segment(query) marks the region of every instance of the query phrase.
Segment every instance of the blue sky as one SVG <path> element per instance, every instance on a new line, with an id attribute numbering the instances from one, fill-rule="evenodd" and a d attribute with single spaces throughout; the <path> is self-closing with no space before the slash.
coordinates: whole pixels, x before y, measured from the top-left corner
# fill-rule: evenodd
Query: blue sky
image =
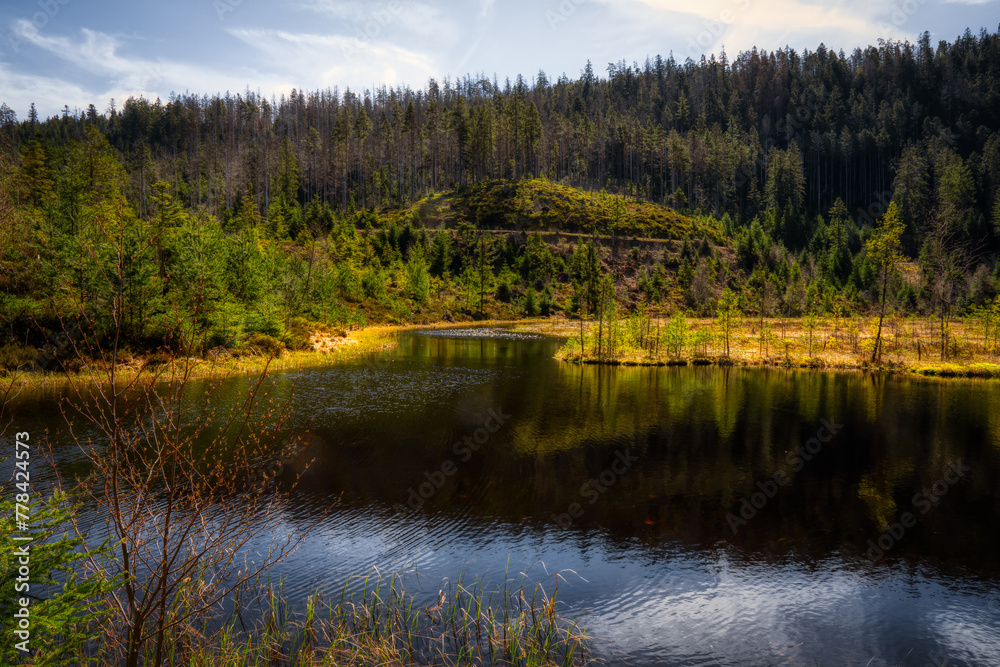
<path id="1" fill-rule="evenodd" d="M 295 87 L 308 90 L 335 86 L 359 91 L 383 84 L 423 88 L 428 80 L 482 73 L 503 79 L 520 74 L 532 79 L 541 68 L 552 79 L 563 73 L 575 78 L 589 58 L 601 74 L 612 61 L 642 62 L 648 56 L 673 54 L 679 60 L 725 49 L 730 58 L 753 45 L 769 50 L 790 46 L 800 51 L 824 43 L 830 48 L 849 50 L 885 39 L 914 40 L 926 29 L 934 41 L 953 40 L 966 29 L 996 31 L 1000 22 L 1000 0 L 626 0 L 377 0 L 371 3 L 352 0 L 182 0 L 154 3 L 119 0 L 3 0 L 0 4 L 0 98 L 23 119 L 32 101 L 43 116 L 57 113 L 65 105 L 82 109 L 92 102 L 103 112 L 113 97 L 120 103 L 131 96 L 167 99 L 172 92 L 205 94 L 250 89 L 279 96 Z"/>

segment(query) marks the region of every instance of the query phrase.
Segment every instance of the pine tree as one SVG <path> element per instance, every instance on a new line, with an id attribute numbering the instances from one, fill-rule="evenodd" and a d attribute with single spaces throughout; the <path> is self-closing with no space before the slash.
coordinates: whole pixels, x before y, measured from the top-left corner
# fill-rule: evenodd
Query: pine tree
<path id="1" fill-rule="evenodd" d="M 881 359 L 881 337 L 886 307 L 886 298 L 890 276 L 897 266 L 903 259 L 901 252 L 901 239 L 904 229 L 903 223 L 898 214 L 896 203 L 892 202 L 885 213 L 880 219 L 867 245 L 867 254 L 875 264 L 878 271 L 879 297 L 880 305 L 878 327 L 871 358 L 872 364 Z"/>
<path id="2" fill-rule="evenodd" d="M 929 206 L 929 197 L 927 181 L 927 163 L 922 148 L 915 144 L 910 144 L 904 149 L 897 165 L 893 187 L 892 200 L 898 203 L 899 215 L 904 225 L 904 244 L 911 252 L 915 250 L 916 238 L 919 228 L 926 217 Z"/>

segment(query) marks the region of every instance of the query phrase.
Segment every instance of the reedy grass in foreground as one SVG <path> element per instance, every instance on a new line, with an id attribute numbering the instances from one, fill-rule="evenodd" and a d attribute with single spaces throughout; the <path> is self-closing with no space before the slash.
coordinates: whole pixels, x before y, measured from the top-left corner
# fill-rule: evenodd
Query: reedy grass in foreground
<path id="1" fill-rule="evenodd" d="M 556 595 L 548 596 L 541 584 L 531 584 L 524 575 L 518 580 L 506 579 L 502 587 L 487 590 L 478 579 L 468 586 L 461 580 L 441 588 L 434 606 L 421 607 L 404 591 L 400 574 L 387 579 L 374 575 L 366 576 L 360 594 L 347 594 L 347 583 L 339 597 L 327 602 L 318 594 L 309 597 L 302 613 L 293 613 L 282 598 L 282 587 L 268 588 L 261 600 L 261 620 L 248 629 L 243 621 L 253 609 L 245 601 L 236 600 L 228 622 L 212 631 L 213 620 L 197 620 L 171 632 L 167 664 L 203 667 L 346 667 L 403 665 L 565 667 L 592 663 L 584 629 L 556 614 Z M 98 644 L 89 650 L 101 667 L 118 664 L 110 647 Z"/>

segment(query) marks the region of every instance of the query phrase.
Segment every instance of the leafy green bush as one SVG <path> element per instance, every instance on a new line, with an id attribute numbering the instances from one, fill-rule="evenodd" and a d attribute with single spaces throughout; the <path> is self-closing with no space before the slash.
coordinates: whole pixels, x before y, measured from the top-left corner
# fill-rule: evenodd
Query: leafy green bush
<path id="1" fill-rule="evenodd" d="M 286 334 L 283 317 L 280 308 L 269 299 L 264 299 L 253 311 L 249 312 L 244 325 L 247 333 L 260 333 L 276 339 L 284 338 Z"/>
<path id="2" fill-rule="evenodd" d="M 360 302 L 366 294 L 359 273 L 351 262 L 343 262 L 335 266 L 335 282 L 339 291 L 345 300 L 355 302 Z"/>
<path id="3" fill-rule="evenodd" d="M 391 303 L 391 311 L 394 318 L 399 322 L 405 321 L 412 318 L 412 312 L 408 306 L 402 301 L 394 298 Z"/>
<path id="4" fill-rule="evenodd" d="M 551 287 L 546 287 L 542 293 L 539 303 L 540 314 L 544 316 L 548 316 L 555 310 L 556 306 L 553 294 Z"/>
<path id="5" fill-rule="evenodd" d="M 221 346 L 230 348 L 242 346 L 246 334 L 245 330 L 246 312 L 243 306 L 234 300 L 220 300 L 208 317 L 208 328 L 206 334 L 206 348 L 212 348 Z"/>
<path id="6" fill-rule="evenodd" d="M 504 303 L 510 303 L 512 296 L 512 288 L 510 283 L 505 276 L 500 278 L 499 283 L 498 281 L 496 296 L 498 300 Z"/>

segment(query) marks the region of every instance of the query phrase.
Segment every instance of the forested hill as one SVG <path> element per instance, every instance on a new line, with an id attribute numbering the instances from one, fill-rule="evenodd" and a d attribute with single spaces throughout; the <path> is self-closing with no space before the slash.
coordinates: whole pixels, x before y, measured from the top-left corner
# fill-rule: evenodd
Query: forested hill
<path id="1" fill-rule="evenodd" d="M 267 99 L 254 93 L 220 96 L 181 95 L 168 101 L 133 99 L 79 112 L 66 109 L 61 118 L 16 120 L 6 109 L 0 123 L 17 148 L 36 137 L 54 154 L 92 123 L 124 157 L 142 213 L 150 205 L 150 183 L 165 177 L 187 207 L 207 206 L 221 218 L 252 186 L 265 212 L 274 200 L 305 205 L 316 196 L 336 208 L 402 205 L 435 191 L 482 180 L 544 176 L 584 187 L 617 191 L 683 209 L 696 209 L 744 223 L 763 213 L 774 217 L 764 227 L 793 250 L 809 241 L 812 221 L 841 198 L 856 219 L 895 198 L 911 231 L 932 206 L 959 206 L 963 231 L 997 245 L 992 223 L 1000 209 L 1000 35 L 967 33 L 955 41 L 932 45 L 926 32 L 917 44 L 890 42 L 844 54 L 819 45 L 814 51 L 753 51 L 683 63 L 657 56 L 642 64 L 610 63 L 605 74 L 588 65 L 577 78 L 537 76 L 505 82 L 472 76 L 411 89 L 292 91 L 289 97 Z M 298 188 L 290 192 L 286 173 L 292 163 L 298 167 Z"/>
<path id="2" fill-rule="evenodd" d="M 1000 33 L 967 33 L 953 42 L 883 43 L 846 54 L 819 46 L 813 51 L 757 51 L 679 63 L 672 57 L 612 64 L 599 74 L 589 62 L 578 77 L 537 75 L 501 83 L 482 76 L 431 82 L 421 89 L 294 91 L 272 100 L 253 93 L 126 100 L 42 120 L 33 110 L 24 120 L 0 107 L 0 338 L 37 346 L 66 313 L 95 310 L 95 328 L 122 307 L 136 345 L 170 343 L 178 304 L 199 311 L 190 324 L 216 344 L 235 345 L 257 333 L 284 339 L 317 323 L 410 320 L 431 307 L 434 317 L 500 308 L 492 315 L 557 311 L 588 315 L 605 306 L 596 279 L 610 274 L 618 303 L 711 312 L 727 287 L 745 310 L 791 314 L 831 309 L 864 312 L 878 301 L 902 312 L 936 312 L 945 321 L 953 311 L 982 306 L 996 297 L 1000 234 Z M 902 224 L 901 263 L 869 252 L 876 221 Z M 579 244 L 526 235 L 475 233 L 488 230 L 576 232 Z M 617 252 L 621 238 L 630 237 L 628 255 Z M 115 256 L 122 274 L 108 283 Z"/>

